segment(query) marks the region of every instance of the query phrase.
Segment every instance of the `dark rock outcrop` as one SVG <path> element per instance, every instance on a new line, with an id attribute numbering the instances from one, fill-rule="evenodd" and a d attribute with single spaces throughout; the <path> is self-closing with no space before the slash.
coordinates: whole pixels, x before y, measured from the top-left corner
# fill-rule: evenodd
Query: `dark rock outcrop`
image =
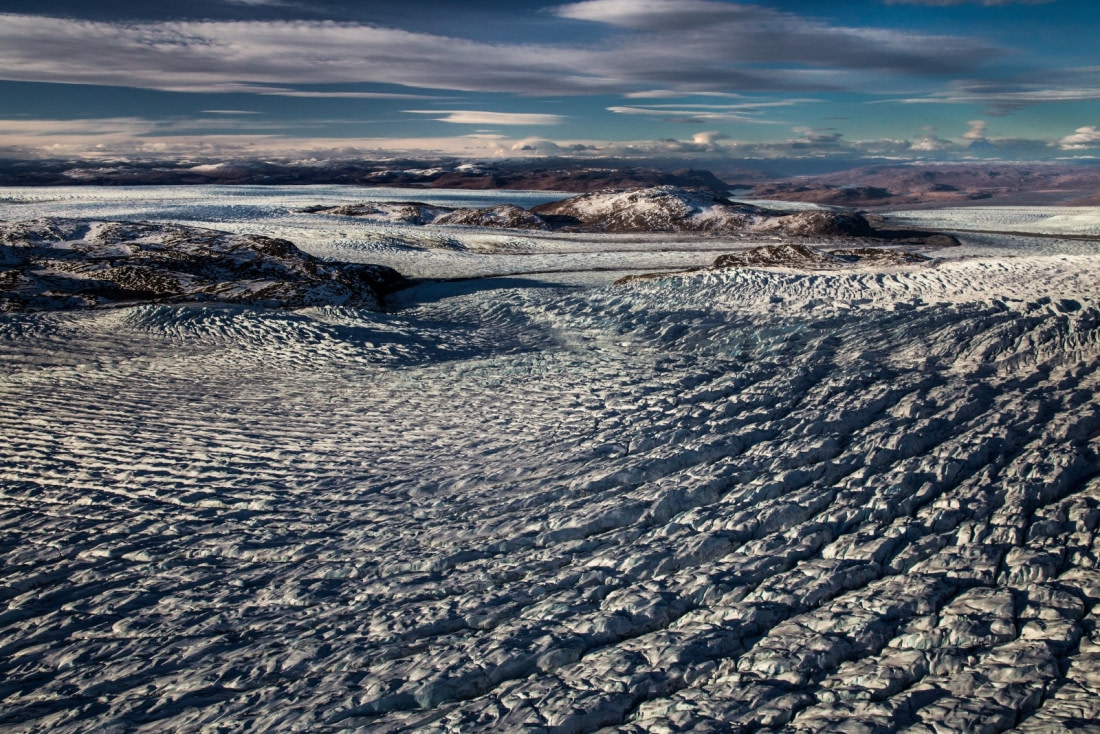
<path id="1" fill-rule="evenodd" d="M 802 270 L 827 270 L 856 267 L 884 267 L 914 265 L 931 263 L 932 259 L 910 251 L 886 248 L 866 247 L 826 250 L 801 243 L 786 243 L 777 245 L 765 245 L 719 256 L 709 268 L 695 268 L 687 270 L 630 275 L 614 281 L 617 285 L 657 279 L 672 276 L 681 276 L 731 268 L 766 268 L 775 267 Z"/>
<path id="2" fill-rule="evenodd" d="M 788 267 L 802 269 L 826 269 L 850 266 L 875 266 L 902 265 L 929 262 L 929 258 L 908 251 L 879 248 L 857 248 L 825 250 L 799 243 L 795 244 L 769 245 L 753 248 L 742 252 L 720 255 L 711 268 L 718 269 L 733 267 Z"/>
<path id="3" fill-rule="evenodd" d="M 289 241 L 256 235 L 241 235 L 168 224 L 43 219 L 0 224 L 0 311 L 31 311 L 102 307 L 155 302 L 213 301 L 273 307 L 332 305 L 378 308 L 382 296 L 405 281 L 399 273 L 384 266 L 325 262 L 302 251 Z"/>

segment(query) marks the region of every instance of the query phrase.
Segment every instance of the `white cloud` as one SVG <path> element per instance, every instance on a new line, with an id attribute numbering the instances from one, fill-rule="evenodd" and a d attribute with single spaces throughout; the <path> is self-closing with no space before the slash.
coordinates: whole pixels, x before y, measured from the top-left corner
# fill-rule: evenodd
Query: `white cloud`
<path id="1" fill-rule="evenodd" d="M 916 152 L 939 152 L 951 150 L 957 147 L 955 144 L 948 140 L 935 137 L 933 134 L 926 134 L 916 138 L 909 146 L 909 150 Z"/>
<path id="2" fill-rule="evenodd" d="M 709 0 L 589 0 L 557 7 L 552 11 L 560 17 L 585 20 L 643 32 L 639 37 L 648 39 L 649 52 L 633 60 L 653 72 L 656 80 L 660 69 L 677 72 L 676 59 L 685 56 L 696 61 L 696 77 L 705 80 L 718 64 L 733 62 L 764 63 L 786 62 L 796 64 L 921 74 L 960 69 L 975 65 L 1000 52 L 981 41 L 951 36 L 932 36 L 906 31 L 835 26 L 824 22 L 760 6 Z"/>
<path id="3" fill-rule="evenodd" d="M 694 134 L 693 139 L 694 143 L 705 145 L 712 145 L 717 142 L 722 140 L 726 140 L 730 138 L 730 136 L 719 131 L 705 131 Z"/>
<path id="4" fill-rule="evenodd" d="M 509 152 L 526 155 L 547 156 L 562 155 L 570 151 L 555 142 L 550 140 L 539 138 L 528 138 L 523 140 L 518 141 L 511 145 Z"/>
<path id="5" fill-rule="evenodd" d="M 589 56 L 581 50 L 529 45 L 495 45 L 453 38 L 357 24 L 297 21 L 175 21 L 155 23 L 112 23 L 0 13 L 0 77 L 13 80 L 129 86 L 177 91 L 223 91 L 304 95 L 286 87 L 305 84 L 389 83 L 412 87 L 478 91 L 526 91 L 545 87 L 549 92 L 600 86 L 597 79 L 574 78 Z M 567 83 L 554 85 L 557 76 L 568 79 Z"/>
<path id="6" fill-rule="evenodd" d="M 0 155 L 28 158 L 144 159 L 148 160 L 337 159 L 450 156 L 471 159 L 565 156 L 579 158 L 616 158 L 640 160 L 670 156 L 712 162 L 719 159 L 805 159 L 910 158 L 949 159 L 972 155 L 973 151 L 937 137 L 934 130 L 927 130 L 913 141 L 894 139 L 848 140 L 832 129 L 795 128 L 796 137 L 774 142 L 743 142 L 716 131 L 699 132 L 686 141 L 677 139 L 622 141 L 575 139 L 521 138 L 482 131 L 456 136 L 421 138 L 334 138 L 265 134 L 244 120 L 236 133 L 205 133 L 191 121 L 186 129 L 174 123 L 124 117 L 65 121 L 53 120 L 0 120 Z M 1041 158 L 1057 150 L 1057 141 L 995 138 L 995 154 L 1008 158 Z M 1063 139 L 1064 150 L 1100 147 L 1100 129 L 1090 125 Z M 224 127 L 225 120 L 218 120 L 218 128 Z"/>
<path id="7" fill-rule="evenodd" d="M 677 28 L 694 28 L 738 18 L 749 19 L 757 17 L 763 9 L 752 6 L 735 5 L 707 0 L 587 0 L 554 8 L 552 12 L 561 17 L 602 23 L 640 30 L 667 30 Z"/>
<path id="8" fill-rule="evenodd" d="M 629 92 L 623 96 L 632 99 L 650 99 L 681 98 L 686 96 L 701 97 L 708 97 L 738 99 L 745 98 L 742 94 L 723 92 L 707 92 L 703 91 L 693 92 L 688 92 L 666 89 L 652 89 Z"/>
<path id="9" fill-rule="evenodd" d="M 857 88 L 862 72 L 918 74 L 967 70 L 1000 52 L 980 40 L 897 31 L 843 27 L 755 6 L 696 0 L 625 2 L 621 0 L 596 0 L 556 8 L 558 17 L 586 18 L 628 29 L 587 47 L 574 44 L 493 43 L 352 23 L 309 21 L 182 21 L 119 23 L 0 13 L 0 78 L 11 80 L 125 86 L 178 91 L 243 92 L 308 96 L 377 97 L 365 92 L 305 92 L 294 89 L 299 85 L 383 83 L 423 89 L 504 92 L 532 95 L 628 93 L 646 89 L 664 89 L 687 93 L 765 90 Z"/>
<path id="10" fill-rule="evenodd" d="M 1053 85 L 997 84 L 972 81 L 959 81 L 951 84 L 948 89 L 925 96 L 890 101 L 908 104 L 983 104 L 991 115 L 1004 115 L 1031 105 L 1046 103 L 1100 100 L 1100 87 L 1065 87 Z"/>
<path id="11" fill-rule="evenodd" d="M 758 119 L 742 113 L 682 108 L 660 109 L 630 106 L 613 106 L 606 109 L 617 114 L 652 117 L 656 117 L 668 122 L 675 122 L 693 124 L 713 122 L 740 122 L 749 123 L 772 124 L 771 121 Z"/>
<path id="12" fill-rule="evenodd" d="M 285 89 L 266 87 L 258 87 L 254 88 L 246 88 L 238 91 L 249 91 L 264 96 L 280 96 L 300 98 L 309 98 L 326 99 L 330 98 L 351 99 L 380 99 L 403 100 L 423 100 L 442 99 L 438 96 L 398 93 L 339 91 L 326 92 L 303 90 Z"/>
<path id="13" fill-rule="evenodd" d="M 7 137 L 19 137 L 32 136 L 38 138 L 64 138 L 69 136 L 94 137 L 132 136 L 152 133 L 156 128 L 156 123 L 142 118 L 127 117 L 72 120 L 10 119 L 0 120 L 0 135 Z"/>
<path id="14" fill-rule="evenodd" d="M 553 125 L 560 124 L 566 120 L 564 116 L 552 114 L 526 113 L 510 113 L 487 111 L 463 110 L 404 110 L 408 113 L 432 115 L 445 115 L 434 119 L 443 122 L 462 124 L 487 125 Z"/>
<path id="15" fill-rule="evenodd" d="M 760 118 L 759 114 L 763 109 L 789 107 L 801 104 L 809 104 L 818 101 L 811 99 L 789 99 L 784 100 L 753 102 L 746 102 L 734 104 L 657 104 L 607 107 L 608 111 L 619 114 L 659 118 L 666 122 L 694 124 L 703 124 L 715 122 L 735 122 L 765 124 L 779 124 L 774 121 Z"/>
<path id="16" fill-rule="evenodd" d="M 1089 148 L 1100 147 L 1100 129 L 1096 126 L 1084 126 L 1076 129 L 1074 133 L 1063 137 L 1059 142 L 1060 147 L 1065 150 L 1077 150 Z"/>
<path id="17" fill-rule="evenodd" d="M 968 122 L 969 127 L 962 137 L 967 140 L 985 140 L 987 124 L 985 120 L 975 120 Z"/>
<path id="18" fill-rule="evenodd" d="M 407 138 L 350 138 L 291 136 L 279 127 L 279 134 L 269 133 L 253 120 L 222 119 L 207 121 L 166 122 L 132 117 L 73 120 L 0 119 L 0 155 L 27 158 L 151 159 L 214 158 L 225 160 L 271 157 L 362 158 L 381 158 L 396 156 L 516 157 L 560 154 L 583 155 L 587 149 L 610 145 L 604 141 L 525 139 L 482 131 L 459 136 Z M 208 124 L 218 129 L 213 133 L 203 131 Z"/>

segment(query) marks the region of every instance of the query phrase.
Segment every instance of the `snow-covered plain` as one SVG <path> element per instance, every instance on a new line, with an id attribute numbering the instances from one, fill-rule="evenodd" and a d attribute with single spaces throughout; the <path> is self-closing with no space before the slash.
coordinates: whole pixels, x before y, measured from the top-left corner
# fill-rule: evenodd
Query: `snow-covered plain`
<path id="1" fill-rule="evenodd" d="M 164 221 L 284 237 L 316 255 L 387 264 L 413 276 L 477 278 L 421 285 L 399 294 L 385 313 L 336 308 L 279 311 L 202 304 L 0 316 L 0 553 L 0 729 L 7 731 L 705 731 L 988 732 L 1093 731 L 1100 716 L 1100 400 L 1100 243 L 1086 240 L 967 234 L 934 265 L 820 272 L 740 269 L 610 285 L 624 271 L 698 266 L 749 242 L 683 238 L 516 234 L 455 228 L 429 232 L 299 212 L 304 207 L 387 197 L 469 206 L 554 200 L 560 195 L 291 188 L 0 189 L 0 220 L 56 216 Z M 1015 232 L 1058 211 L 1005 209 L 1002 220 L 961 210 L 929 213 L 944 227 Z M 1100 220 L 1094 209 L 1077 230 L 1032 224 L 1034 234 L 1089 234 Z"/>

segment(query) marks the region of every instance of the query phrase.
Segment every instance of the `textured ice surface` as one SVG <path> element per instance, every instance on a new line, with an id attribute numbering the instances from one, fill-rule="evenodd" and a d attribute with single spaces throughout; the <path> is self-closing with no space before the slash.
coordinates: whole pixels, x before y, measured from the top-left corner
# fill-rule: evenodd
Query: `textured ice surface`
<path id="1" fill-rule="evenodd" d="M 999 240 L 1005 256 L 886 271 L 731 270 L 603 288 L 594 272 L 422 285 L 384 314 L 334 308 L 279 312 L 209 305 L 150 306 L 101 312 L 5 316 L 0 322 L 0 553 L 0 727 L 7 731 L 803 731 L 1024 732 L 1086 730 L 1100 717 L 1100 539 L 1099 269 L 1093 253 L 1057 254 L 1058 240 L 1010 258 L 1014 239 Z M 461 253 L 472 269 L 478 257 L 521 260 L 531 255 Z M 314 239 L 338 252 L 338 240 L 317 228 Z"/>
<path id="2" fill-rule="evenodd" d="M 912 225 L 1000 232 L 1028 232 L 1042 234 L 1100 235 L 1100 207 L 1026 207 L 974 207 L 900 211 L 892 213 L 892 218 Z"/>

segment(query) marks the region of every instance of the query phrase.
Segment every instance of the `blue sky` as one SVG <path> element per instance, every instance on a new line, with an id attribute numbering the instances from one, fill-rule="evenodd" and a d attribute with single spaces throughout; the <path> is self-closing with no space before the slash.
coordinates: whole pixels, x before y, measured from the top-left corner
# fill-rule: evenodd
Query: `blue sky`
<path id="1" fill-rule="evenodd" d="M 303 158 L 446 154 L 474 159 L 549 155 L 764 159 L 837 158 L 1030 160 L 1100 156 L 1100 57 L 1094 31 L 1100 27 L 1100 4 L 1090 0 L 889 0 L 733 2 L 722 0 L 590 0 L 556 3 L 497 0 L 376 2 L 284 0 L 101 0 L 0 0 L 0 157 L 183 158 Z"/>

